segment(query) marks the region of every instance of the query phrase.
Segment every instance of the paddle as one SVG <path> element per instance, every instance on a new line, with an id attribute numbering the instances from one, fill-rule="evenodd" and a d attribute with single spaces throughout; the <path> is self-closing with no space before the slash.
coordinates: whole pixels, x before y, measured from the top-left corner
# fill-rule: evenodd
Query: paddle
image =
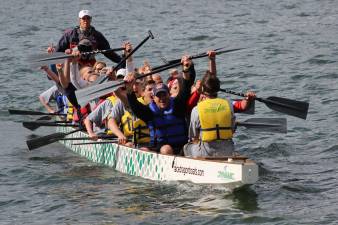
<path id="1" fill-rule="evenodd" d="M 152 39 L 154 39 L 154 37 L 151 31 L 149 29 L 148 34 L 148 36 L 139 43 L 133 50 L 118 63 L 113 69 L 113 71 L 117 71 L 120 67 L 121 65 L 125 63 L 127 59 L 133 55 L 134 53 L 135 52 L 147 41 L 151 38 Z M 102 79 L 101 79 L 97 82 L 94 83 L 96 84 L 100 84 L 107 80 L 110 77 L 106 76 Z"/>
<path id="2" fill-rule="evenodd" d="M 76 96 L 78 101 L 80 105 L 84 105 L 88 103 L 90 101 L 97 98 L 110 93 L 116 90 L 119 86 L 124 84 L 124 81 L 110 81 L 105 83 L 92 86 L 89 88 L 87 88 L 75 91 Z M 162 65 L 160 66 L 154 67 L 152 72 L 143 75 L 138 77 L 137 79 L 140 79 L 147 76 L 164 71 L 165 70 L 176 67 L 180 65 L 181 65 L 181 59 L 176 59 L 178 60 L 171 60 L 171 63 Z M 188 57 L 191 59 L 195 59 L 205 57 L 209 55 L 205 52 Z M 236 51 L 243 49 L 244 48 L 237 48 L 235 49 L 231 49 L 217 52 L 216 54 L 221 54 Z"/>
<path id="3" fill-rule="evenodd" d="M 113 143 L 117 144 L 118 143 L 117 139 L 116 141 L 101 141 L 91 142 L 77 143 L 71 144 L 74 145 L 89 145 L 102 144 L 106 144 Z"/>
<path id="4" fill-rule="evenodd" d="M 165 57 L 161 56 L 160 57 L 161 61 L 166 64 L 169 64 L 178 62 L 182 59 L 177 59 L 168 61 Z M 192 57 L 201 56 L 199 55 L 204 55 L 205 53 L 204 51 L 203 53 L 199 53 L 195 55 L 191 56 Z M 217 48 L 212 51 L 218 51 L 225 48 L 226 47 L 219 47 L 221 48 Z M 238 49 L 233 50 L 233 49 L 229 50 L 226 51 L 234 51 Z M 240 50 L 239 48 L 238 50 Z"/>
<path id="5" fill-rule="evenodd" d="M 27 128 L 28 129 L 33 131 L 42 126 L 47 126 L 52 127 L 56 126 L 63 127 L 78 127 L 78 125 L 74 124 L 70 124 L 73 122 L 69 121 L 56 121 L 52 122 L 42 121 L 41 122 L 35 121 L 31 121 L 27 122 L 22 122 L 23 127 Z"/>
<path id="6" fill-rule="evenodd" d="M 56 116 L 67 116 L 67 114 L 50 113 L 46 113 L 37 111 L 25 110 L 12 109 L 8 109 L 8 112 L 13 115 L 39 115 Z"/>
<path id="7" fill-rule="evenodd" d="M 37 117 L 36 121 L 41 121 L 50 120 L 53 118 L 50 116 L 43 116 L 38 118 Z"/>
<path id="8" fill-rule="evenodd" d="M 236 126 L 240 126 L 244 127 L 248 129 L 255 129 L 255 131 L 269 132 L 278 133 L 287 133 L 287 122 L 286 118 L 253 118 L 240 122 L 236 122 Z"/>
<path id="9" fill-rule="evenodd" d="M 63 133 L 59 132 L 55 133 L 45 136 L 32 139 L 26 141 L 26 143 L 28 147 L 29 150 L 32 150 L 58 141 L 66 137 L 66 136 L 71 134 L 83 130 L 81 129 L 77 129 L 67 133 Z"/>
<path id="10" fill-rule="evenodd" d="M 32 61 L 35 64 L 39 64 L 37 63 L 41 62 L 41 66 L 44 65 L 46 65 L 60 63 L 60 60 L 64 60 L 65 59 L 75 57 L 72 55 L 66 54 L 62 52 L 56 52 L 54 53 L 48 53 L 36 55 L 31 55 L 30 57 Z M 114 49 L 96 50 L 89 52 L 82 52 L 81 55 L 86 56 L 86 55 L 102 53 L 103 54 L 107 52 L 114 51 L 120 51 L 126 49 L 124 48 L 112 48 Z"/>
<path id="11" fill-rule="evenodd" d="M 125 84 L 125 82 L 123 81 L 109 81 L 107 82 L 102 84 L 96 85 L 96 88 L 89 92 L 84 89 L 78 90 L 80 91 L 75 91 L 75 93 L 77 97 L 78 102 L 80 105 L 84 105 L 88 103 L 88 102 L 92 100 L 108 94 L 114 91 L 120 86 Z M 135 79 L 140 79 L 165 70 L 181 65 L 181 62 L 178 63 L 165 66 L 167 67 L 162 67 L 162 68 L 140 76 Z"/>
<path id="12" fill-rule="evenodd" d="M 164 59 L 162 56 L 161 58 L 163 62 L 164 60 L 165 64 L 163 65 L 152 68 L 152 70 L 156 70 L 169 65 L 181 62 L 181 59 L 169 60 L 169 61 Z M 221 47 L 213 50 L 216 51 L 216 55 L 225 54 L 223 53 L 228 53 L 241 50 L 245 49 L 243 48 L 239 48 L 231 49 L 220 51 L 219 50 L 223 49 L 226 47 Z M 196 59 L 206 57 L 208 56 L 207 52 L 204 52 L 200 53 L 190 56 L 189 59 Z"/>
<path id="13" fill-rule="evenodd" d="M 269 108 L 282 113 L 304 119 L 305 120 L 307 116 L 309 105 L 309 103 L 307 102 L 298 101 L 290 99 L 272 96 L 273 97 L 264 98 L 260 98 L 256 97 L 255 100 L 256 100 L 263 103 Z M 231 94 L 240 96 L 245 97 L 245 94 L 241 93 L 234 92 L 234 91 L 224 89 L 220 89 L 220 91 Z"/>
<path id="14" fill-rule="evenodd" d="M 69 138 L 65 138 L 61 139 L 62 141 L 75 140 L 92 140 L 92 138 L 88 137 L 73 137 Z M 116 136 L 110 135 L 98 135 L 98 139 L 116 139 Z"/>

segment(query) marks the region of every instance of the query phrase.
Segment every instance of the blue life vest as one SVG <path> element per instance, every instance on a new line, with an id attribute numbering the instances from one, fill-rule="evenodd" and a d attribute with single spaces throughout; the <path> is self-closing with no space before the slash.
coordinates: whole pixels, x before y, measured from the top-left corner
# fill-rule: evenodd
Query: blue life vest
<path id="1" fill-rule="evenodd" d="M 67 113 L 68 107 L 68 101 L 66 96 L 64 95 L 57 95 L 56 99 L 57 107 L 59 113 Z"/>
<path id="2" fill-rule="evenodd" d="M 181 146 L 187 143 L 188 138 L 187 133 L 187 128 L 185 118 L 179 118 L 173 115 L 174 106 L 174 102 L 173 98 L 170 98 L 170 104 L 169 108 L 162 111 L 158 108 L 154 101 L 149 104 L 150 109 L 153 113 L 154 117 L 152 121 L 148 122 L 148 126 L 150 130 L 150 144 L 153 146 L 168 144 L 173 147 L 177 146 Z"/>

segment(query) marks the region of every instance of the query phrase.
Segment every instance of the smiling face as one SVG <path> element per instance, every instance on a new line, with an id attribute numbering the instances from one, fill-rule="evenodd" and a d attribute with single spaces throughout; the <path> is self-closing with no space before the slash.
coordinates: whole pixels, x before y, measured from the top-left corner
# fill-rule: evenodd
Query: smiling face
<path id="1" fill-rule="evenodd" d="M 154 96 L 154 101 L 158 108 L 164 110 L 162 109 L 166 109 L 169 105 L 170 97 L 168 92 L 160 91 L 162 92 L 156 93 L 158 94 Z"/>
<path id="2" fill-rule="evenodd" d="M 91 17 L 87 16 L 83 16 L 82 18 L 79 18 L 79 25 L 82 30 L 86 30 L 90 28 L 91 24 Z"/>

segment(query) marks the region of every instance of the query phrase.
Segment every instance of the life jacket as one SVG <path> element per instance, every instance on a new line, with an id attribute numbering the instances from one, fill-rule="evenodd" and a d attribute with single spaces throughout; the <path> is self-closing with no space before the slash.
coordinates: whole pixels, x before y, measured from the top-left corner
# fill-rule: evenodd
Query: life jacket
<path id="1" fill-rule="evenodd" d="M 125 112 L 121 119 L 121 124 L 122 130 L 125 136 L 128 137 L 133 136 L 134 142 L 135 143 L 149 143 L 150 141 L 149 129 L 145 122 L 142 120 L 138 118 L 133 117 L 126 109 Z M 138 101 L 145 105 L 146 105 L 145 100 L 141 97 L 137 99 L 139 100 Z"/>
<path id="2" fill-rule="evenodd" d="M 225 140 L 233 138 L 234 126 L 234 117 L 233 110 L 229 101 L 224 99 L 218 98 L 213 99 L 207 99 L 198 103 L 197 107 L 201 126 L 201 141 L 210 142 L 216 140 Z"/>
<path id="3" fill-rule="evenodd" d="M 61 94 L 58 94 L 56 98 L 57 107 L 58 111 L 58 113 L 67 113 L 68 107 L 68 102 L 67 97 Z"/>
<path id="4" fill-rule="evenodd" d="M 96 30 L 95 29 L 95 28 L 91 26 L 87 31 L 82 31 L 79 26 L 76 27 L 75 38 L 74 36 L 75 40 L 77 37 L 78 41 L 77 43 L 84 39 L 88 39 L 91 42 L 93 50 L 97 49 L 98 45 L 95 35 Z"/>
<path id="5" fill-rule="evenodd" d="M 150 144 L 153 146 L 168 144 L 174 146 L 180 146 L 186 143 L 188 139 L 187 132 L 187 128 L 185 118 L 180 118 L 176 117 L 173 113 L 174 109 L 174 99 L 170 97 L 169 107 L 163 111 L 160 110 L 155 103 L 156 102 L 151 102 L 149 106 L 154 116 L 152 121 L 148 122 L 148 126 L 150 130 Z"/>
<path id="6" fill-rule="evenodd" d="M 115 104 L 118 99 L 116 96 L 112 95 L 111 96 L 106 98 L 108 100 L 113 104 L 111 105 L 115 105 Z"/>
<path id="7" fill-rule="evenodd" d="M 67 121 L 73 121 L 73 117 L 74 109 L 73 105 L 68 101 L 67 117 Z"/>
<path id="8" fill-rule="evenodd" d="M 85 118 L 89 115 L 90 111 L 91 113 L 90 105 L 87 103 L 85 106 L 80 108 L 80 112 L 83 120 Z M 75 122 L 79 122 L 80 120 L 79 116 L 77 112 L 77 108 L 76 110 L 73 106 L 73 121 Z"/>

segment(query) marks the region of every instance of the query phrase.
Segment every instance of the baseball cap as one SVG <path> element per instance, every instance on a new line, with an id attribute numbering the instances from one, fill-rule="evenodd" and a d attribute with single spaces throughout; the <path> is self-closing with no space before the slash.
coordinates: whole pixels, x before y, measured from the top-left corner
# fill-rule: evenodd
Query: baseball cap
<path id="1" fill-rule="evenodd" d="M 153 92 L 153 93 L 155 97 L 158 93 L 163 92 L 169 93 L 169 89 L 168 86 L 163 83 L 160 83 L 158 84 L 154 87 Z"/>
<path id="2" fill-rule="evenodd" d="M 92 17 L 91 12 L 88 10 L 81 10 L 79 13 L 79 18 L 84 18 L 82 17 L 87 16 Z"/>
<path id="3" fill-rule="evenodd" d="M 126 76 L 127 70 L 123 68 L 122 68 L 118 70 L 116 74 L 116 77 L 119 78 L 124 78 Z"/>

